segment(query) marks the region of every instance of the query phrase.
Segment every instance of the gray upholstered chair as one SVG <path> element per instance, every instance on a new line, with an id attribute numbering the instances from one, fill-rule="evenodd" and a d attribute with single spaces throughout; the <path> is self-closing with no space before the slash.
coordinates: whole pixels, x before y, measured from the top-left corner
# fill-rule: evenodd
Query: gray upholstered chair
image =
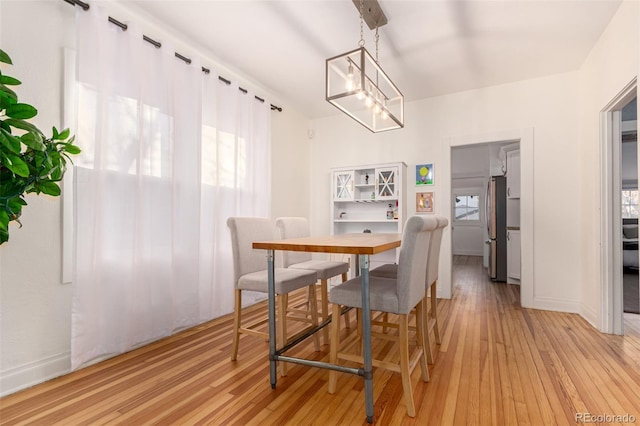
<path id="1" fill-rule="evenodd" d="M 401 373 L 408 416 L 415 417 L 415 406 L 412 393 L 411 374 L 417 363 L 421 366 L 423 382 L 429 380 L 424 344 L 424 322 L 417 320 L 416 348 L 410 358 L 409 351 L 409 315 L 415 307 L 417 311 L 416 318 L 422 318 L 423 303 L 427 264 L 427 257 L 432 231 L 437 227 L 437 219 L 427 216 L 412 216 L 407 220 L 402 237 L 396 278 L 384 278 L 370 275 L 370 310 L 392 313 L 398 315 L 398 336 L 383 334 L 379 337 L 396 340 L 399 347 L 399 364 L 393 364 L 388 361 L 373 360 L 373 365 Z M 361 277 L 357 277 L 330 289 L 330 300 L 333 304 L 333 314 L 330 357 L 332 363 L 337 363 L 339 359 L 356 362 L 362 362 L 362 355 L 338 352 L 340 342 L 339 305 L 351 306 L 361 309 L 362 305 L 361 284 Z M 329 371 L 329 393 L 335 393 L 337 380 L 336 371 Z M 376 333 L 371 333 L 374 338 Z"/>
<path id="2" fill-rule="evenodd" d="M 433 329 L 436 344 L 440 344 L 441 342 L 437 312 L 437 285 L 439 260 L 443 231 L 448 224 L 448 218 L 441 216 L 433 216 L 437 221 L 437 227 L 432 233 L 428 255 L 425 287 L 424 308 L 423 312 L 425 315 L 425 328 L 427 332 L 425 335 L 425 345 L 427 353 L 427 358 L 429 365 L 434 363 L 430 342 L 430 334 Z M 369 273 L 373 276 L 388 278 L 395 278 L 397 274 L 398 264 L 386 264 L 374 269 Z M 430 299 L 430 310 L 428 306 L 428 299 Z"/>
<path id="3" fill-rule="evenodd" d="M 268 339 L 268 332 L 255 330 L 267 322 L 267 317 L 243 328 L 241 319 L 242 295 L 242 290 L 268 293 L 268 281 L 267 260 L 264 250 L 254 250 L 251 245 L 255 241 L 264 241 L 277 239 L 275 227 L 269 219 L 249 217 L 229 217 L 226 223 L 230 231 L 233 257 L 235 298 L 234 305 L 234 332 L 231 359 L 236 361 L 238 353 L 240 334 L 247 334 Z M 310 270 L 275 268 L 275 285 L 277 312 L 277 334 L 279 347 L 283 347 L 287 341 L 287 332 L 286 319 L 292 319 L 297 320 L 317 326 L 317 311 L 315 287 L 317 274 Z M 288 293 L 308 286 L 309 292 L 309 314 L 299 317 L 287 316 L 288 308 Z M 281 375 L 286 376 L 286 363 L 281 363 Z M 315 349 L 319 351 L 319 342 L 316 335 L 315 340 Z"/>
<path id="4" fill-rule="evenodd" d="M 427 278 L 426 282 L 427 286 L 426 290 L 430 292 L 431 308 L 429 314 L 429 319 L 427 333 L 433 329 L 436 343 L 440 345 L 441 341 L 437 313 L 437 285 L 441 245 L 444 228 L 448 225 L 448 218 L 437 215 L 438 224 L 436 230 L 433 231 L 431 245 L 430 243 L 429 257 L 427 267 Z M 425 314 L 428 312 L 425 305 Z M 425 302 L 426 304 L 426 293 L 425 295 Z"/>
<path id="5" fill-rule="evenodd" d="M 286 268 L 297 269 L 306 269 L 315 271 L 320 281 L 321 293 L 321 309 L 322 321 L 329 319 L 328 294 L 328 280 L 335 276 L 341 275 L 344 283 L 347 279 L 347 274 L 349 270 L 349 263 L 338 261 L 313 260 L 311 252 L 288 252 L 282 252 L 282 266 Z M 282 239 L 307 237 L 310 235 L 309 224 L 306 218 L 300 217 L 282 217 L 275 220 Z M 323 328 L 323 339 L 325 344 L 329 344 L 329 336 L 328 327 Z"/>

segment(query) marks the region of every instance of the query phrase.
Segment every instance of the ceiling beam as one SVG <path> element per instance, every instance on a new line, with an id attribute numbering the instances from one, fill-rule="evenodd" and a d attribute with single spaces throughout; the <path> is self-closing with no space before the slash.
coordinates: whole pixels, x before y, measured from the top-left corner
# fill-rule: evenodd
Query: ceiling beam
<path id="1" fill-rule="evenodd" d="M 364 5 L 363 8 L 363 18 L 370 30 L 374 30 L 376 27 L 380 27 L 387 24 L 387 19 L 380 5 L 377 0 L 363 0 Z M 361 0 L 352 0 L 357 9 L 359 15 L 360 11 L 360 6 Z"/>

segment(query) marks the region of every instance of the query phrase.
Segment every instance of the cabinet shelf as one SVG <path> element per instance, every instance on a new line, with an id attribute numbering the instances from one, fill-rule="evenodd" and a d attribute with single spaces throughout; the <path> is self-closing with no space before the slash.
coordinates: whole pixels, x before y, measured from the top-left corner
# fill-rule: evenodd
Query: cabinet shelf
<path id="1" fill-rule="evenodd" d="M 399 221 L 396 219 L 336 219 L 335 218 L 334 223 L 396 223 Z"/>
<path id="2" fill-rule="evenodd" d="M 339 204 L 363 203 L 387 203 L 385 204 L 393 203 L 399 200 L 398 198 L 388 199 L 380 199 L 360 198 L 362 199 L 342 200 L 335 200 L 334 203 Z"/>
<path id="3" fill-rule="evenodd" d="M 389 203 L 389 201 L 395 201 L 398 199 L 386 199 L 382 200 L 378 199 L 354 199 L 353 202 L 360 203 Z"/>

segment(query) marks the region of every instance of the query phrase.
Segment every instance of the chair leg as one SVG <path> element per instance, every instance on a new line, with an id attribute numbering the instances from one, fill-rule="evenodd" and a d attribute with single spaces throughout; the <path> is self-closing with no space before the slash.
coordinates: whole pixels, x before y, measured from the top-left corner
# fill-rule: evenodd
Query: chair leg
<path id="1" fill-rule="evenodd" d="M 423 314 L 421 321 L 424 332 L 423 344 L 424 346 L 427 362 L 430 365 L 434 364 L 433 353 L 431 347 L 430 335 L 429 326 L 429 313 L 427 308 L 428 304 L 428 299 L 426 293 L 425 296 L 421 302 Z"/>
<path id="2" fill-rule="evenodd" d="M 432 283 L 431 288 L 431 316 L 434 320 L 434 332 L 435 340 L 437 344 L 441 344 L 441 340 L 439 330 L 439 326 L 437 312 L 437 296 L 436 298 L 437 290 L 437 280 Z"/>
<path id="3" fill-rule="evenodd" d="M 322 321 L 327 320 L 329 316 L 328 297 L 328 283 L 326 279 L 321 279 L 321 301 Z M 327 327 L 322 329 L 323 340 L 323 344 L 329 344 L 329 331 Z"/>
<path id="4" fill-rule="evenodd" d="M 231 359 L 233 361 L 237 360 L 237 356 L 239 347 L 239 331 L 241 324 L 241 290 L 235 289 L 234 296 L 234 331 L 232 348 Z"/>
<path id="5" fill-rule="evenodd" d="M 281 294 L 276 296 L 278 306 L 278 310 L 277 315 L 278 319 L 277 323 L 278 327 L 277 337 L 278 345 L 279 348 L 283 348 L 287 341 L 286 326 L 286 317 L 288 302 L 288 294 Z M 283 377 L 287 375 L 287 363 L 280 361 L 281 376 Z"/>
<path id="6" fill-rule="evenodd" d="M 308 297 L 309 305 L 308 303 L 309 313 L 311 317 L 311 322 L 314 327 L 318 325 L 318 315 L 316 295 L 316 287 L 315 283 L 308 287 Z M 314 341 L 314 348 L 317 353 L 320 349 L 320 341 L 318 333 L 314 333 L 313 337 Z"/>
<path id="7" fill-rule="evenodd" d="M 427 357 L 431 357 L 432 359 L 428 333 L 425 327 L 425 316 L 426 308 L 423 298 L 416 307 L 416 338 L 420 351 L 421 349 L 420 359 L 420 363 L 422 374 L 422 379 L 425 383 L 429 381 L 429 374 L 427 364 Z"/>
<path id="8" fill-rule="evenodd" d="M 408 315 L 402 314 L 400 317 L 399 334 L 400 356 L 400 367 L 404 392 L 405 400 L 407 408 L 407 414 L 411 417 L 415 417 L 415 406 L 413 398 L 411 382 L 411 376 L 409 368 L 409 342 Z"/>
<path id="9" fill-rule="evenodd" d="M 345 320 L 346 328 L 349 329 L 351 328 L 350 311 L 347 311 L 345 314 Z M 347 281 L 348 279 L 348 274 L 346 273 L 342 273 L 342 281 L 343 283 Z"/>
<path id="10" fill-rule="evenodd" d="M 340 322 L 340 305 L 334 303 L 332 310 L 331 334 L 330 347 L 330 363 L 337 364 L 337 357 L 340 341 L 339 343 L 340 334 L 339 336 Z M 333 370 L 329 370 L 329 376 L 328 391 L 330 394 L 334 394 L 336 390 L 337 380 L 337 372 Z"/>

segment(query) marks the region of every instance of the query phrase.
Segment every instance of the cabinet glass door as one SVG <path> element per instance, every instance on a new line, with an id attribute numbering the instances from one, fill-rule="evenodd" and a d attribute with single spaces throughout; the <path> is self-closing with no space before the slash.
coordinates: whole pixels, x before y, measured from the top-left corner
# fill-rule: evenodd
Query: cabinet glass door
<path id="1" fill-rule="evenodd" d="M 353 182 L 353 171 L 347 172 L 336 172 L 334 175 L 334 200 L 341 200 L 345 201 L 349 200 L 353 200 L 354 189 Z"/>
<path id="2" fill-rule="evenodd" d="M 376 193 L 377 199 L 381 200 L 390 199 L 397 199 L 397 168 L 386 168 L 376 169 Z"/>

